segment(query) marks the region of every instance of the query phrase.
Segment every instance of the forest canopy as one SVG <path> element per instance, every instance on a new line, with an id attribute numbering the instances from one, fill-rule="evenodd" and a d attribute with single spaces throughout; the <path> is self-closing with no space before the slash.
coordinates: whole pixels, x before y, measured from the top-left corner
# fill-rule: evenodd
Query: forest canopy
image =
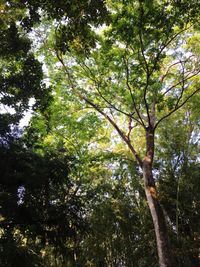
<path id="1" fill-rule="evenodd" d="M 72 1 L 63 0 L 53 1 L 2 0 L 0 4 L 0 148 L 0 264 L 4 267 L 20 266 L 67 267 L 73 266 L 90 267 L 144 267 L 148 266 L 173 267 L 197 267 L 200 263 L 199 239 L 200 231 L 199 217 L 200 203 L 199 192 L 200 188 L 199 175 L 199 131 L 200 49 L 199 34 L 200 4 L 196 1 L 155 0 L 151 1 L 140 0 Z M 31 112 L 32 116 L 27 126 L 22 128 L 19 122 Z"/>

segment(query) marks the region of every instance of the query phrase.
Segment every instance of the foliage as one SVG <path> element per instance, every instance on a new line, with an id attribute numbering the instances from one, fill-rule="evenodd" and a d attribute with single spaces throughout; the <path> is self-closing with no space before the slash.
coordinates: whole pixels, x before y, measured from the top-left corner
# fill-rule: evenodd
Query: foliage
<path id="1" fill-rule="evenodd" d="M 161 194 L 161 200 L 165 208 L 166 213 L 170 221 L 171 226 L 174 233 L 173 241 L 174 250 L 177 255 L 177 266 L 194 266 L 198 265 L 198 237 L 199 227 L 198 220 L 199 198 L 198 194 L 199 188 L 198 176 L 199 170 L 198 154 L 199 144 L 198 142 L 199 124 L 192 115 L 191 110 L 191 106 L 187 106 L 181 113 L 176 115 L 172 119 L 167 121 L 165 127 L 161 128 L 163 138 L 158 140 L 160 149 L 158 152 L 158 157 L 162 158 L 162 163 L 159 159 L 157 168 L 160 173 L 159 186 Z M 195 115 L 195 110 L 193 110 L 193 115 Z"/>
<path id="2" fill-rule="evenodd" d="M 84 205 L 80 197 L 76 196 L 74 192 L 74 186 L 69 177 L 69 162 L 71 161 L 63 152 L 44 151 L 42 155 L 14 144 L 9 147 L 1 147 L 1 185 L 1 232 L 2 241 L 1 246 L 1 254 L 2 266 L 9 266 L 15 263 L 16 259 L 20 262 L 20 258 L 18 257 L 18 253 L 23 253 L 24 257 L 27 258 L 26 264 L 29 264 L 29 257 L 33 262 L 33 267 L 35 263 L 34 257 L 41 262 L 40 265 L 43 266 L 42 250 L 52 246 L 52 255 L 62 255 L 63 260 L 70 255 L 71 245 L 77 234 L 81 235 L 86 226 L 83 218 L 84 210 Z M 6 253 L 7 249 L 9 254 L 13 249 L 16 253 L 10 259 Z"/>
<path id="3" fill-rule="evenodd" d="M 0 246 L 2 266 L 109 266 L 157 266 L 157 255 L 154 229 L 143 188 L 142 173 L 142 162 L 148 147 L 146 139 L 149 128 L 155 139 L 155 152 L 153 168 L 154 180 L 158 189 L 159 197 L 167 222 L 171 244 L 176 266 L 197 266 L 199 262 L 199 251 L 198 244 L 200 227 L 198 223 L 199 211 L 199 158 L 198 154 L 199 124 L 199 41 L 198 24 L 199 10 L 197 1 L 73 1 L 31 1 L 18 0 L 5 2 L 1 7 L 5 17 L 1 21 L 2 44 L 0 54 L 2 105 L 15 109 L 14 115 L 0 113 L 2 137 L 10 134 L 11 125 L 18 122 L 29 106 L 30 97 L 35 99 L 34 112 L 28 127 L 23 133 L 23 139 L 17 140 L 12 131 L 12 137 L 15 141 L 1 142 L 0 159 L 1 242 Z M 52 95 L 48 95 L 43 82 L 42 65 L 36 58 L 36 54 L 43 63 L 44 79 L 51 85 Z M 37 45 L 31 50 L 30 38 L 36 39 Z M 126 143 L 127 147 L 122 143 L 120 137 Z"/>
<path id="4" fill-rule="evenodd" d="M 31 43 L 29 39 L 18 25 L 18 13 L 16 9 L 16 14 L 12 14 L 8 8 L 7 3 L 1 6 L 2 16 L 0 20 L 1 48 L 0 46 L 0 91 L 1 95 L 0 102 L 2 111 L 0 115 L 0 135 L 5 137 L 9 132 L 13 126 L 17 124 L 23 116 L 24 112 L 28 110 L 30 106 L 30 98 L 35 100 L 34 108 L 44 108 L 49 100 L 49 94 L 42 81 L 43 77 L 41 64 L 39 62 L 35 57 L 31 50 Z"/>

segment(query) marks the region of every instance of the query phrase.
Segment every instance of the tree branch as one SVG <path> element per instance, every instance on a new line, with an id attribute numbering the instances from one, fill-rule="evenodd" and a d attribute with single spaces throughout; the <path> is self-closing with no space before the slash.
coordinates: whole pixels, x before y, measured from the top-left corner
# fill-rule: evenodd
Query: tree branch
<path id="1" fill-rule="evenodd" d="M 160 123 L 165 119 L 171 115 L 176 111 L 182 107 L 190 98 L 200 91 L 200 88 L 199 88 L 196 90 L 190 95 L 178 106 L 176 105 L 174 109 L 164 116 L 159 120 L 158 121 L 155 126 L 154 129 L 155 130 Z"/>
<path id="2" fill-rule="evenodd" d="M 180 31 L 173 36 L 172 36 L 170 40 L 169 40 L 164 44 L 163 45 L 159 52 L 158 53 L 155 59 L 154 64 L 150 73 L 151 74 L 152 74 L 160 57 L 160 56 L 165 48 L 167 48 L 168 45 L 179 35 L 185 31 L 192 27 L 193 26 L 190 26 Z"/>
<path id="3" fill-rule="evenodd" d="M 93 77 L 89 77 L 95 84 L 95 88 L 97 91 L 99 95 L 109 106 L 109 108 L 111 108 L 121 113 L 122 114 L 127 116 L 130 117 L 137 122 L 142 126 L 145 127 L 144 123 L 142 122 L 144 121 L 140 121 L 141 119 L 139 115 L 140 120 L 139 120 L 132 115 L 132 114 L 125 112 L 117 107 L 106 98 L 102 93 L 99 88 L 101 83 L 101 82 L 95 79 L 95 76 L 89 67 L 83 62 L 82 61 L 83 66 L 81 66 L 81 62 L 79 62 L 79 64 L 84 70 L 84 66 L 87 69 L 92 76 Z M 138 112 L 137 113 L 138 115 Z"/>
<path id="4" fill-rule="evenodd" d="M 140 3 L 140 10 L 139 8 L 140 13 L 140 17 L 139 32 L 140 48 L 142 55 L 144 61 L 145 67 L 144 69 L 147 75 L 149 75 L 149 68 L 144 52 L 144 45 L 142 37 L 142 30 L 143 14 L 143 8 L 141 4 L 141 1 Z"/>
<path id="5" fill-rule="evenodd" d="M 102 115 L 105 117 L 116 130 L 120 136 L 128 146 L 130 150 L 131 150 L 139 164 L 142 169 L 142 161 L 140 157 L 132 145 L 130 141 L 127 137 L 125 133 L 123 133 L 123 132 L 113 120 L 102 110 L 95 104 L 91 101 L 85 97 L 83 96 L 84 101 L 90 105 Z"/>
<path id="6" fill-rule="evenodd" d="M 143 97 L 144 101 L 147 114 L 148 120 L 149 125 L 151 125 L 151 120 L 149 111 L 149 107 L 146 99 L 147 90 L 149 83 L 149 76 L 147 73 L 146 80 L 146 84 L 144 90 Z"/>
<path id="7" fill-rule="evenodd" d="M 195 56 L 193 55 L 192 55 L 186 60 L 180 60 L 176 62 L 175 62 L 168 67 L 164 75 L 162 75 L 161 80 L 162 83 L 168 74 L 171 68 L 176 65 L 181 64 L 183 67 L 183 64 L 187 62 L 187 60 L 188 62 L 190 58 Z"/>
<path id="8" fill-rule="evenodd" d="M 137 108 L 134 98 L 131 87 L 129 83 L 129 74 L 128 61 L 127 63 L 124 57 L 124 61 L 126 70 L 126 84 L 131 96 L 133 104 L 133 106 L 138 117 L 139 117 L 139 121 L 137 122 L 141 123 L 139 124 L 143 126 L 143 128 L 147 128 L 146 127 L 144 123 L 144 121 L 143 121 L 138 109 Z"/>
<path id="9" fill-rule="evenodd" d="M 70 74 L 61 56 L 56 51 L 57 56 L 63 67 L 66 73 L 72 88 L 79 98 L 84 100 L 85 102 L 91 106 L 102 115 L 103 115 L 103 117 L 107 119 L 110 123 L 116 130 L 122 139 L 128 146 L 134 155 L 140 167 L 142 168 L 143 163 L 140 157 L 132 145 L 130 141 L 125 134 L 111 118 L 97 105 L 90 100 L 79 92 L 80 91 L 77 91 L 73 82 L 70 76 Z"/>
<path id="10" fill-rule="evenodd" d="M 183 80 L 180 81 L 173 85 L 165 91 L 162 95 L 164 96 L 165 95 L 174 88 L 182 83 L 183 83 Z M 199 69 L 196 73 L 189 76 L 190 72 L 188 75 L 186 75 L 184 79 L 184 83 L 188 80 L 194 77 L 199 73 L 200 73 L 200 71 Z"/>

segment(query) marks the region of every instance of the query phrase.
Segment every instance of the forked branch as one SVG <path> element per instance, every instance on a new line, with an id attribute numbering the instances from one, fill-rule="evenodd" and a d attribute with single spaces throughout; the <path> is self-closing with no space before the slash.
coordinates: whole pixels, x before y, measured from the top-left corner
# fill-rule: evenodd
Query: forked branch
<path id="1" fill-rule="evenodd" d="M 154 128 L 155 130 L 159 124 L 165 119 L 171 115 L 186 104 L 191 97 L 192 97 L 200 91 L 200 88 L 199 88 L 196 90 L 185 99 L 182 103 L 178 105 L 176 104 L 174 108 L 175 109 L 173 109 L 167 114 L 161 118 L 159 119 Z"/>
<path id="2" fill-rule="evenodd" d="M 107 114 L 96 104 L 91 100 L 85 96 L 79 91 L 77 90 L 68 70 L 63 60 L 62 56 L 57 53 L 57 57 L 61 63 L 63 67 L 72 88 L 74 92 L 79 98 L 83 100 L 92 107 L 98 112 L 106 119 L 109 121 L 112 126 L 113 126 L 120 136 L 128 146 L 131 151 L 134 155 L 140 167 L 142 168 L 143 163 L 139 155 L 131 143 L 129 138 L 126 135 L 119 127 L 111 117 Z"/>

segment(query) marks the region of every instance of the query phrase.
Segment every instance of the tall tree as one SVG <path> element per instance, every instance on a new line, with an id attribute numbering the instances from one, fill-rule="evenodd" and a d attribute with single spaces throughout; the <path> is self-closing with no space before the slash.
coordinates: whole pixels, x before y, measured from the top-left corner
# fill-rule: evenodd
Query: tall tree
<path id="1" fill-rule="evenodd" d="M 81 102 L 93 107 L 98 113 L 110 123 L 129 148 L 139 165 L 143 173 L 145 193 L 153 221 L 156 237 L 160 267 L 173 265 L 171 252 L 168 237 L 165 217 L 160 202 L 155 182 L 153 168 L 156 131 L 161 122 L 181 108 L 192 97 L 199 92 L 199 58 L 198 54 L 199 48 L 196 41 L 199 36 L 197 32 L 198 6 L 197 1 L 186 2 L 166 1 L 162 2 L 156 1 L 128 1 L 124 2 L 118 1 L 107 1 L 107 6 L 110 12 L 109 27 L 105 26 L 103 31 L 97 28 L 94 32 L 90 26 L 86 40 L 75 35 L 70 43 L 66 43 L 68 34 L 67 27 L 63 21 L 55 32 L 56 46 L 54 51 L 63 69 L 63 74 L 66 78 L 59 76 L 65 84 L 68 95 L 73 95 L 79 98 Z M 144 152 L 144 147 L 134 143 L 135 135 L 139 131 L 145 140 L 146 152 Z"/>
<path id="2" fill-rule="evenodd" d="M 34 19 L 39 7 L 54 21 L 55 29 L 55 35 L 51 34 L 50 43 L 53 54 L 61 64 L 58 64 L 54 57 L 54 61 L 60 69 L 62 73 L 57 76 L 65 85 L 65 89 L 69 97 L 79 98 L 80 104 L 92 107 L 99 113 L 99 117 L 108 121 L 129 148 L 133 156 L 136 160 L 143 174 L 145 193 L 153 221 L 156 237 L 160 267 L 173 266 L 167 231 L 166 220 L 160 202 L 155 182 L 153 169 L 156 131 L 162 122 L 186 104 L 193 96 L 199 92 L 199 46 L 197 40 L 199 36 L 197 23 L 199 15 L 199 4 L 195 1 L 111 1 L 107 0 L 106 4 L 110 13 L 106 20 L 108 26 L 104 25 L 103 30 L 97 27 L 103 20 L 101 16 L 105 10 L 98 7 L 94 10 L 90 4 L 97 1 L 83 1 L 80 6 L 78 2 L 70 5 L 72 13 L 70 13 L 66 2 L 58 2 L 58 5 L 49 0 L 46 3 L 19 1 L 30 9 L 30 18 Z M 135 141 L 137 133 L 143 137 L 144 142 L 138 145 Z M 55 66 L 51 69 L 55 71 Z"/>

